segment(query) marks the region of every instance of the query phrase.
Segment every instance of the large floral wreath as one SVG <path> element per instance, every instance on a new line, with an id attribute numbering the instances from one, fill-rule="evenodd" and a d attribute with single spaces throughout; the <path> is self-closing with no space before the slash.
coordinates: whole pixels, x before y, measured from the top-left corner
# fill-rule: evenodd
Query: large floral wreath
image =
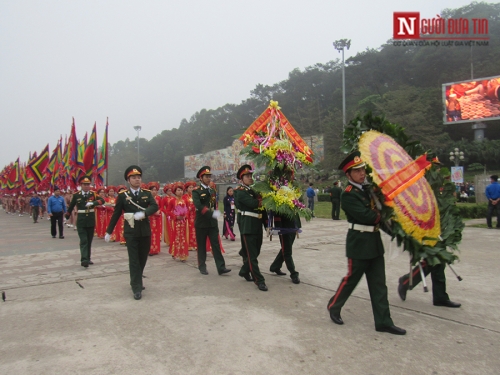
<path id="1" fill-rule="evenodd" d="M 255 162 L 256 166 L 264 168 L 261 178 L 253 185 L 253 189 L 262 196 L 262 207 L 268 211 L 272 211 L 275 215 L 293 218 L 298 214 L 307 220 L 311 219 L 311 211 L 300 201 L 303 193 L 299 185 L 295 180 L 296 171 L 306 165 L 311 165 L 313 161 L 312 152 L 302 139 L 296 132 L 281 111 L 277 101 L 272 101 L 266 110 L 249 128 L 241 137 L 245 146 L 241 152 Z"/>
<path id="2" fill-rule="evenodd" d="M 410 263 L 415 264 L 425 258 L 430 265 L 436 265 L 441 263 L 450 264 L 457 260 L 458 245 L 461 241 L 464 225 L 456 207 L 453 193 L 455 189 L 449 178 L 449 171 L 437 162 L 432 163 L 426 170 L 425 176 L 437 204 L 438 212 L 437 221 L 429 220 L 425 222 L 426 231 L 409 229 L 417 224 L 422 225 L 424 213 L 400 210 L 388 201 L 381 188 L 373 178 L 371 164 L 367 167 L 372 193 L 381 204 L 382 226 L 392 237 L 396 239 L 399 246 L 403 245 L 404 250 L 409 252 L 411 256 Z M 370 130 L 374 130 L 390 137 L 414 159 L 431 153 L 426 152 L 420 142 L 412 140 L 404 133 L 404 128 L 379 117 L 373 117 L 370 113 L 362 117 L 357 117 L 348 124 L 344 132 L 344 138 L 343 151 L 349 152 L 358 148 L 360 138 Z M 429 235 L 434 229 L 438 229 L 437 236 Z"/>

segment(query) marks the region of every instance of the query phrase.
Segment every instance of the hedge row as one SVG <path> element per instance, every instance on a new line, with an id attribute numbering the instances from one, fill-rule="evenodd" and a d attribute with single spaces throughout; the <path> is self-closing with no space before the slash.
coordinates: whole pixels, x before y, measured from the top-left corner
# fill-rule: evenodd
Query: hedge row
<path id="1" fill-rule="evenodd" d="M 485 218 L 487 215 L 487 205 L 485 202 L 484 204 L 468 205 L 457 204 L 458 211 L 460 216 L 463 218 L 473 219 L 474 218 Z"/>
<path id="2" fill-rule="evenodd" d="M 319 193 L 318 195 L 317 193 L 318 202 L 328 202 L 332 201 L 330 199 L 330 195 L 328 194 Z"/>
<path id="3" fill-rule="evenodd" d="M 463 204 L 457 203 L 456 206 L 458 210 L 459 215 L 463 218 L 471 219 L 476 218 L 485 218 L 487 215 L 487 203 L 481 204 Z M 319 202 L 330 202 L 330 198 L 329 194 L 323 194 L 321 193 L 317 195 Z M 473 201 L 469 203 L 472 203 L 475 201 L 475 197 L 469 197 L 469 201 Z"/>

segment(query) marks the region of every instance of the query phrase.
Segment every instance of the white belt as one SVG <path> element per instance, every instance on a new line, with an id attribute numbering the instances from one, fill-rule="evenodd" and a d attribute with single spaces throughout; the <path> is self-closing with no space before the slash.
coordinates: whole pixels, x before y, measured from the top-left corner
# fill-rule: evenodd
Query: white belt
<path id="1" fill-rule="evenodd" d="M 262 218 L 262 214 L 258 214 L 253 212 L 246 211 L 242 211 L 240 212 L 242 216 L 249 216 L 254 217 L 260 219 Z"/>
<path id="2" fill-rule="evenodd" d="M 363 225 L 359 224 L 352 224 L 351 229 L 364 232 L 375 232 L 379 230 L 379 226 L 378 225 L 374 226 Z"/>
<path id="3" fill-rule="evenodd" d="M 89 209 L 91 210 L 79 210 L 76 212 L 81 213 L 93 213 L 94 211 L 94 209 Z"/>

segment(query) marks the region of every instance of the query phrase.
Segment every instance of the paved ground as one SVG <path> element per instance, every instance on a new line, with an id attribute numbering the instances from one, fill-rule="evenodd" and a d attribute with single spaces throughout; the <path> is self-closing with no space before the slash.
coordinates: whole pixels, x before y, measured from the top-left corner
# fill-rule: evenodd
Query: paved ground
<path id="1" fill-rule="evenodd" d="M 458 310 L 432 306 L 432 293 L 423 293 L 421 287 L 410 292 L 405 303 L 396 294 L 398 276 L 408 271 L 408 258 L 386 240 L 386 269 L 392 317 L 396 324 L 409 332 L 405 337 L 375 332 L 366 283 L 363 279 L 341 313 L 346 325 L 337 327 L 329 318 L 326 305 L 346 271 L 345 246 L 346 222 L 317 219 L 305 224 L 294 249 L 294 259 L 302 281 L 300 285 L 292 284 L 289 277 L 269 275 L 268 268 L 279 248 L 279 241 L 266 239 L 259 260 L 270 291 L 262 292 L 236 275 L 241 262 L 237 254 L 238 243 L 224 240 L 227 267 L 234 269 L 230 274 L 218 277 L 213 260 L 209 257 L 209 276 L 202 276 L 195 267 L 196 257 L 193 252 L 186 264 L 172 260 L 166 251 L 147 260 L 144 299 L 135 302 L 130 289 L 125 247 L 95 239 L 93 251 L 94 266 L 87 269 L 80 267 L 77 234 L 71 229 L 65 229 L 65 239 L 51 239 L 47 220 L 33 225 L 29 218 L 0 214 L 0 287 L 6 294 L 6 302 L 0 302 L 0 374 L 274 374 L 279 373 L 320 374 L 499 374 L 500 365 L 499 268 L 500 231 L 466 227 L 461 248 L 461 262 L 454 267 L 464 280 L 459 283 L 448 269 L 448 291 L 452 299 L 463 304 Z"/>

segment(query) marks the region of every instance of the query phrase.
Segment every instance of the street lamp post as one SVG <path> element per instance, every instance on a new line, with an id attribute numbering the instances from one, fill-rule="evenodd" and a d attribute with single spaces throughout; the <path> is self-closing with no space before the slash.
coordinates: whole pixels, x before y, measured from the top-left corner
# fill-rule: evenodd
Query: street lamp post
<path id="1" fill-rule="evenodd" d="M 454 163 L 456 167 L 459 166 L 460 162 L 464 160 L 464 152 L 461 151 L 457 148 L 455 148 L 453 152 L 452 150 L 450 153 L 450 158 L 449 156 L 450 161 L 454 162 Z"/>
<path id="2" fill-rule="evenodd" d="M 142 129 L 142 127 L 140 126 L 134 126 L 134 130 L 138 131 L 137 132 L 137 144 L 138 156 L 138 160 L 137 164 L 139 167 L 140 161 L 140 148 L 139 137 L 139 133 Z"/>
<path id="3" fill-rule="evenodd" d="M 344 53 L 344 49 L 347 48 L 347 51 L 350 47 L 351 41 L 350 39 L 341 39 L 334 42 L 333 41 L 333 45 L 335 49 L 342 53 L 342 88 L 343 110 L 343 130 L 345 129 L 346 121 L 346 113 L 345 92 L 345 70 Z"/>

